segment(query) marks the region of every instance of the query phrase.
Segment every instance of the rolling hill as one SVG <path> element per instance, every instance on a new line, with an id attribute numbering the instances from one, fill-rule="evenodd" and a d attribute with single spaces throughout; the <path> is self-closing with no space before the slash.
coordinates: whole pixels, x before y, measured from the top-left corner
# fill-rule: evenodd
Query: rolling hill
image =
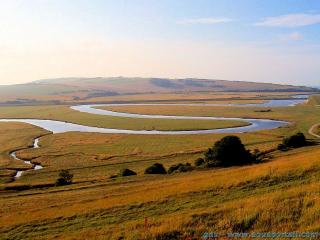
<path id="1" fill-rule="evenodd" d="M 214 93 L 231 92 L 257 92 L 266 93 L 270 92 L 274 93 L 279 92 L 314 92 L 320 90 L 310 87 L 286 85 L 277 84 L 237 81 L 198 79 L 189 78 L 185 79 L 146 78 L 109 77 L 109 78 L 97 77 L 99 78 L 66 78 L 46 79 L 34 81 L 29 83 L 5 86 L 0 86 L 0 104 L 23 104 L 52 103 L 56 103 L 68 101 L 85 101 L 97 98 L 124 95 L 154 94 L 175 93 L 210 92 Z"/>
<path id="2" fill-rule="evenodd" d="M 84 88 L 92 90 L 102 90 L 119 93 L 117 94 L 126 93 L 165 92 L 204 91 L 218 91 L 238 92 L 257 91 L 259 92 L 278 91 L 287 92 L 285 91 L 296 92 L 315 91 L 316 89 L 308 87 L 265 83 L 238 81 L 217 80 L 205 79 L 196 79 L 192 78 L 180 79 L 152 78 L 136 78 L 118 77 L 104 78 L 64 78 L 40 80 L 32 82 L 31 84 L 54 84 L 70 86 Z"/>

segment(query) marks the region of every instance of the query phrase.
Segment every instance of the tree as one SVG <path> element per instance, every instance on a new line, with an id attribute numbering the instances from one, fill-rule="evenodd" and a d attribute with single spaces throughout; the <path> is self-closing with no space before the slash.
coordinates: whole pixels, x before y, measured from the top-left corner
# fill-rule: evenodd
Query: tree
<path id="1" fill-rule="evenodd" d="M 236 166 L 243 165 L 254 162 L 254 158 L 248 149 L 246 150 L 239 137 L 235 136 L 226 136 L 220 140 L 215 143 L 213 147 L 208 149 L 208 150 L 205 154 L 205 160 L 207 167 L 220 166 L 226 167 L 231 166 Z"/>
<path id="2" fill-rule="evenodd" d="M 56 185 L 59 186 L 68 185 L 72 183 L 73 176 L 74 175 L 70 173 L 69 170 L 61 170 L 59 174 L 59 178 L 56 181 Z"/>
<path id="3" fill-rule="evenodd" d="M 145 174 L 167 174 L 167 172 L 163 165 L 159 163 L 156 163 L 146 169 L 145 170 Z"/>

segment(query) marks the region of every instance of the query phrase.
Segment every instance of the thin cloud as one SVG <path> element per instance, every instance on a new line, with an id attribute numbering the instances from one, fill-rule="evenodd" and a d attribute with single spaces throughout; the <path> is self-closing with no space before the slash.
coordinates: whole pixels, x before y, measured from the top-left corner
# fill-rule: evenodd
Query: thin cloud
<path id="1" fill-rule="evenodd" d="M 279 37 L 281 41 L 299 41 L 303 39 L 303 35 L 299 32 L 292 32 L 292 33 L 280 35 Z"/>
<path id="2" fill-rule="evenodd" d="M 256 26 L 277 27 L 300 27 L 317 24 L 320 23 L 320 14 L 306 14 L 300 13 L 302 14 L 293 14 L 283 15 L 275 17 L 269 17 L 264 19 L 260 22 L 255 23 Z"/>
<path id="3" fill-rule="evenodd" d="M 232 22 L 233 20 L 234 19 L 226 18 L 195 18 L 191 19 L 184 19 L 177 22 L 179 24 L 212 24 L 218 24 Z"/>

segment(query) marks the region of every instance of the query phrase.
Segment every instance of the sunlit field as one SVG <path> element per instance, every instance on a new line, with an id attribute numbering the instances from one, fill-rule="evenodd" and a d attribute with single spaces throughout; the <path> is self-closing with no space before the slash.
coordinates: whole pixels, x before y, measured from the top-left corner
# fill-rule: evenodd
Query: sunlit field
<path id="1" fill-rule="evenodd" d="M 210 230 L 223 232 L 238 231 L 319 231 L 319 179 L 320 175 L 319 166 L 319 147 L 310 147 L 303 149 L 295 150 L 289 153 L 279 155 L 267 163 L 245 167 L 214 170 L 207 170 L 169 176 L 145 176 L 131 177 L 114 181 L 103 178 L 98 180 L 73 184 L 72 186 L 41 189 L 40 188 L 16 192 L 6 191 L 2 193 L 1 204 L 1 234 L 6 238 L 40 239 L 45 238 L 81 239 L 96 238 L 119 239 L 122 235 L 127 239 L 140 239 L 144 237 L 150 239 L 171 234 L 200 236 L 202 232 Z"/>
<path id="2" fill-rule="evenodd" d="M 265 108 L 253 107 L 142 106 L 117 106 L 99 107 L 110 110 L 132 113 L 195 116 L 217 116 L 273 119 L 289 121 L 289 125 L 271 130 L 234 134 L 239 137 L 248 149 L 266 152 L 268 157 L 262 163 L 239 167 L 208 169 L 197 169 L 191 172 L 162 175 L 144 175 L 145 169 L 154 163 L 162 163 L 167 169 L 174 164 L 189 163 L 193 165 L 196 159 L 203 156 L 205 151 L 226 134 L 174 135 L 136 135 L 89 133 L 72 132 L 55 134 L 24 123 L 1 123 L 0 194 L 0 239 L 122 239 L 182 239 L 190 235 L 199 240 L 204 232 L 216 231 L 222 233 L 232 232 L 303 231 L 315 232 L 320 230 L 318 222 L 320 215 L 319 197 L 320 159 L 319 140 L 308 132 L 311 126 L 320 122 L 320 115 L 316 97 L 312 97 L 308 102 L 292 107 L 273 107 L 267 112 L 259 111 Z M 247 124 L 241 121 L 208 121 L 157 119 L 137 119 L 103 116 L 78 112 L 70 109 L 68 105 L 38 105 L 36 106 L 10 106 L 0 107 L 0 118 L 28 118 L 53 119 L 93 126 L 131 129 L 166 130 L 209 129 Z M 283 137 L 302 131 L 312 144 L 308 146 L 283 152 L 276 149 Z M 21 178 L 14 180 L 15 169 L 30 169 L 30 165 L 12 159 L 9 155 L 11 151 L 19 149 L 17 156 L 22 159 L 41 164 L 44 168 L 40 170 L 24 172 Z M 74 176 L 72 184 L 67 186 L 54 186 L 59 172 L 67 168 Z M 126 167 L 136 172 L 137 176 L 117 178 L 109 178 Z M 41 148 L 31 148 L 32 139 L 41 136 L 39 144 Z M 225 99 L 219 102 L 239 103 L 239 100 Z"/>

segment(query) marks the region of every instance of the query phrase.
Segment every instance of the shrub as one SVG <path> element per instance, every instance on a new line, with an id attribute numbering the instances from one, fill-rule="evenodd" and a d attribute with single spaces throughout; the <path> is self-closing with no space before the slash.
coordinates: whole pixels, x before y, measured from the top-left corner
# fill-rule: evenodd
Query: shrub
<path id="1" fill-rule="evenodd" d="M 163 165 L 159 163 L 156 163 L 152 165 L 146 169 L 145 170 L 145 174 L 167 174 L 167 172 Z"/>
<path id="2" fill-rule="evenodd" d="M 208 167 L 221 166 L 225 167 L 232 166 L 236 166 L 248 164 L 254 162 L 254 157 L 249 150 L 246 150 L 239 137 L 235 136 L 227 136 L 216 142 L 212 148 L 209 148 L 205 154 L 205 166 Z"/>
<path id="3" fill-rule="evenodd" d="M 300 132 L 296 134 L 289 137 L 283 139 L 283 143 L 285 146 L 294 148 L 301 147 L 306 145 L 306 139 L 303 133 Z"/>
<path id="4" fill-rule="evenodd" d="M 59 173 L 59 177 L 56 181 L 56 185 L 59 186 L 68 185 L 72 183 L 73 176 L 74 175 L 70 173 L 69 170 L 63 170 Z"/>
<path id="5" fill-rule="evenodd" d="M 278 150 L 283 151 L 287 151 L 288 149 L 288 147 L 281 143 L 281 145 L 280 143 L 277 147 Z"/>
<path id="6" fill-rule="evenodd" d="M 290 148 L 295 148 L 302 147 L 308 144 L 307 143 L 304 133 L 299 132 L 298 133 L 288 137 L 284 138 L 281 144 L 278 145 L 278 150 L 285 151 L 289 149 Z"/>
<path id="7" fill-rule="evenodd" d="M 125 168 L 126 169 L 122 169 L 119 173 L 118 176 L 123 177 L 137 175 L 137 173 L 129 169 Z"/>
<path id="8" fill-rule="evenodd" d="M 252 160 L 254 163 L 258 163 L 262 162 L 265 156 L 265 152 L 262 152 L 258 149 L 254 149 L 252 153 L 251 154 Z"/>
<path id="9" fill-rule="evenodd" d="M 203 158 L 199 158 L 195 160 L 194 165 L 198 167 L 204 165 L 205 162 Z"/>
<path id="10" fill-rule="evenodd" d="M 171 173 L 184 172 L 192 171 L 193 169 L 193 168 L 190 163 L 182 164 L 184 163 L 180 163 L 178 164 L 173 165 L 168 169 L 168 173 L 171 174 Z"/>

